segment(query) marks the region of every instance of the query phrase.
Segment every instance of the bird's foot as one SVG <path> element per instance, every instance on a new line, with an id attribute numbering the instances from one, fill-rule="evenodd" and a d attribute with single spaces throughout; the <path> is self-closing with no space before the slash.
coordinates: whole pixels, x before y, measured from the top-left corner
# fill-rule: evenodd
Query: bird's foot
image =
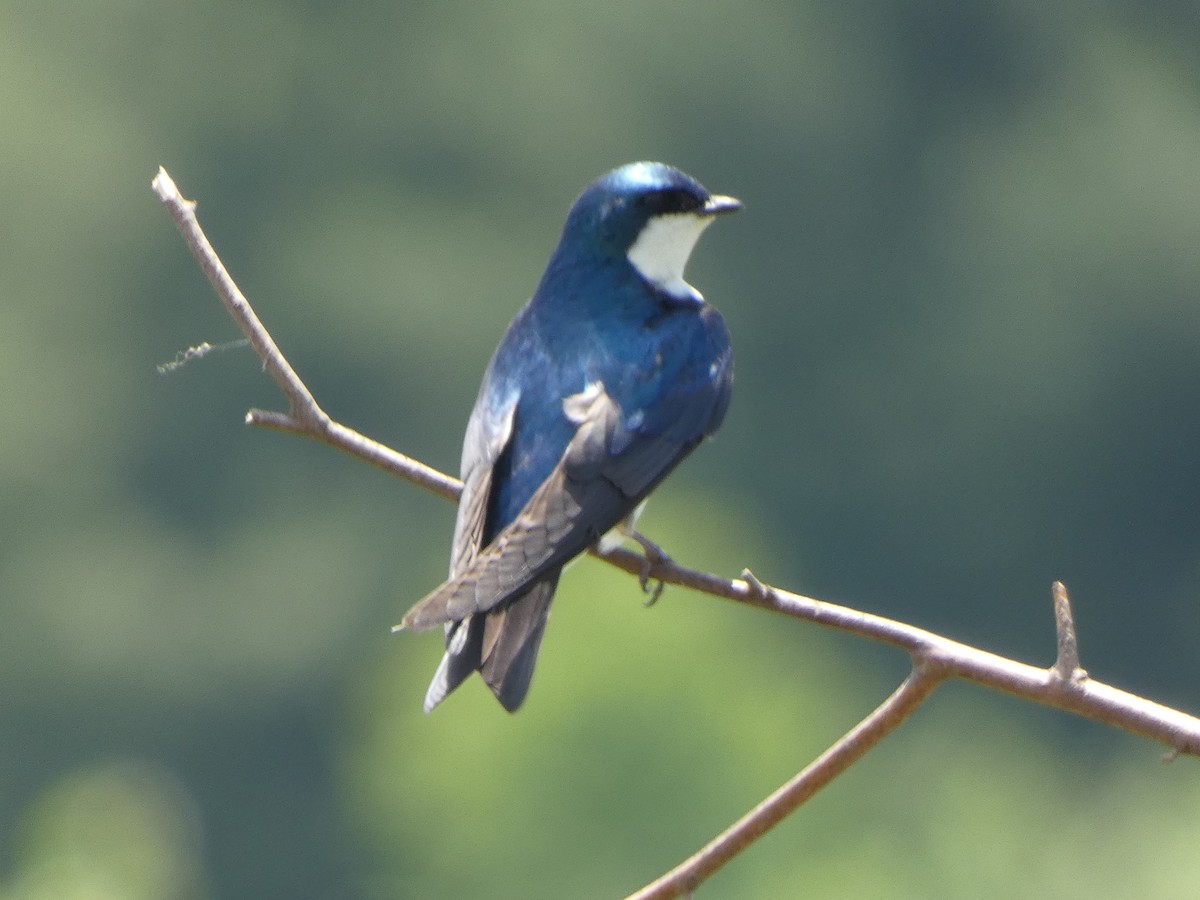
<path id="1" fill-rule="evenodd" d="M 660 579 L 652 579 L 654 570 L 659 566 L 671 564 L 673 560 L 660 546 L 636 530 L 631 528 L 625 531 L 625 536 L 639 544 L 643 551 L 642 567 L 639 576 L 639 583 L 643 591 L 650 595 L 644 605 L 648 607 L 652 605 L 660 598 L 666 583 Z M 654 587 L 650 586 L 651 579 L 656 581 Z"/>

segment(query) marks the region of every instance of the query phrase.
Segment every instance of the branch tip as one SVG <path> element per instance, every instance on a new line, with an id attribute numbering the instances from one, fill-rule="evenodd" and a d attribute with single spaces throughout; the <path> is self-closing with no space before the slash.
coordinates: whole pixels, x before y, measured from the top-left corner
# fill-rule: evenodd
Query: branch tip
<path id="1" fill-rule="evenodd" d="M 255 408 L 250 408 L 245 415 L 244 421 L 246 425 L 271 428 L 279 430 L 298 432 L 302 431 L 300 425 L 291 414 Z"/>
<path id="2" fill-rule="evenodd" d="M 163 166 L 160 165 L 156 174 L 152 182 L 152 188 L 160 198 L 165 201 L 168 196 L 178 193 L 177 187 Z"/>
<path id="3" fill-rule="evenodd" d="M 192 212 L 196 205 L 195 201 L 184 198 L 173 180 L 161 164 L 152 182 L 152 188 L 163 203 L 170 204 L 177 204 L 188 212 Z"/>

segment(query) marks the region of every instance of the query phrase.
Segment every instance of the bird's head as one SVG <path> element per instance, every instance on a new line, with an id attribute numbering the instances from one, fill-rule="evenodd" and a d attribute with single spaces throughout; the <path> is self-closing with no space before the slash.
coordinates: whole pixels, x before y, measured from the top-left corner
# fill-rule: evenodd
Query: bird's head
<path id="1" fill-rule="evenodd" d="M 558 255 L 625 258 L 650 284 L 679 300 L 696 301 L 703 299 L 683 278 L 684 267 L 699 236 L 716 216 L 741 209 L 742 203 L 733 197 L 710 194 L 702 185 L 678 169 L 662 163 L 640 162 L 623 166 L 605 174 L 588 186 L 573 204 L 565 224 Z"/>

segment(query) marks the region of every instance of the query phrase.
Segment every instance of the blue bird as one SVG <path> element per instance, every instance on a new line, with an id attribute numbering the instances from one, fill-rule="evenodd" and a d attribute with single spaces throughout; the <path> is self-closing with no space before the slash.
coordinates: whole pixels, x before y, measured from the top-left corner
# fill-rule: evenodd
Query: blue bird
<path id="1" fill-rule="evenodd" d="M 395 630 L 446 626 L 446 652 L 425 697 L 425 711 L 430 711 L 476 670 L 508 711 L 515 711 L 525 699 L 562 566 L 616 529 L 653 547 L 632 530 L 640 503 L 699 442 L 719 428 L 729 401 L 734 367 L 729 333 L 721 314 L 684 280 L 684 267 L 697 239 L 716 216 L 742 208 L 738 199 L 712 194 L 682 171 L 661 163 L 641 162 L 620 167 L 595 180 L 575 201 L 534 296 L 515 316 L 488 366 L 465 435 L 461 465 L 464 488 L 458 507 L 449 579 L 411 608 Z"/>

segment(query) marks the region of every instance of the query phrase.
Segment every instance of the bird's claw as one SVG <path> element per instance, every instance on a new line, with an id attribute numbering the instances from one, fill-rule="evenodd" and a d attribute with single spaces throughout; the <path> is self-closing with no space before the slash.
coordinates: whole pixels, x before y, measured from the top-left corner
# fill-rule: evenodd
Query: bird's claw
<path id="1" fill-rule="evenodd" d="M 649 579 L 644 577 L 641 583 L 643 591 L 649 594 L 643 605 L 648 608 L 654 605 L 658 600 L 662 594 L 665 587 L 665 582 L 661 580 L 657 580 L 653 588 L 649 588 Z"/>
<path id="2" fill-rule="evenodd" d="M 644 605 L 648 607 L 653 605 L 660 597 L 665 587 L 665 582 L 661 579 L 653 579 L 653 573 L 656 568 L 662 565 L 670 564 L 674 561 L 659 545 L 635 530 L 630 529 L 627 533 L 628 537 L 638 543 L 643 551 L 642 567 L 639 576 L 639 583 L 643 591 L 649 595 Z M 649 586 L 652 580 L 656 581 L 654 587 Z"/>

